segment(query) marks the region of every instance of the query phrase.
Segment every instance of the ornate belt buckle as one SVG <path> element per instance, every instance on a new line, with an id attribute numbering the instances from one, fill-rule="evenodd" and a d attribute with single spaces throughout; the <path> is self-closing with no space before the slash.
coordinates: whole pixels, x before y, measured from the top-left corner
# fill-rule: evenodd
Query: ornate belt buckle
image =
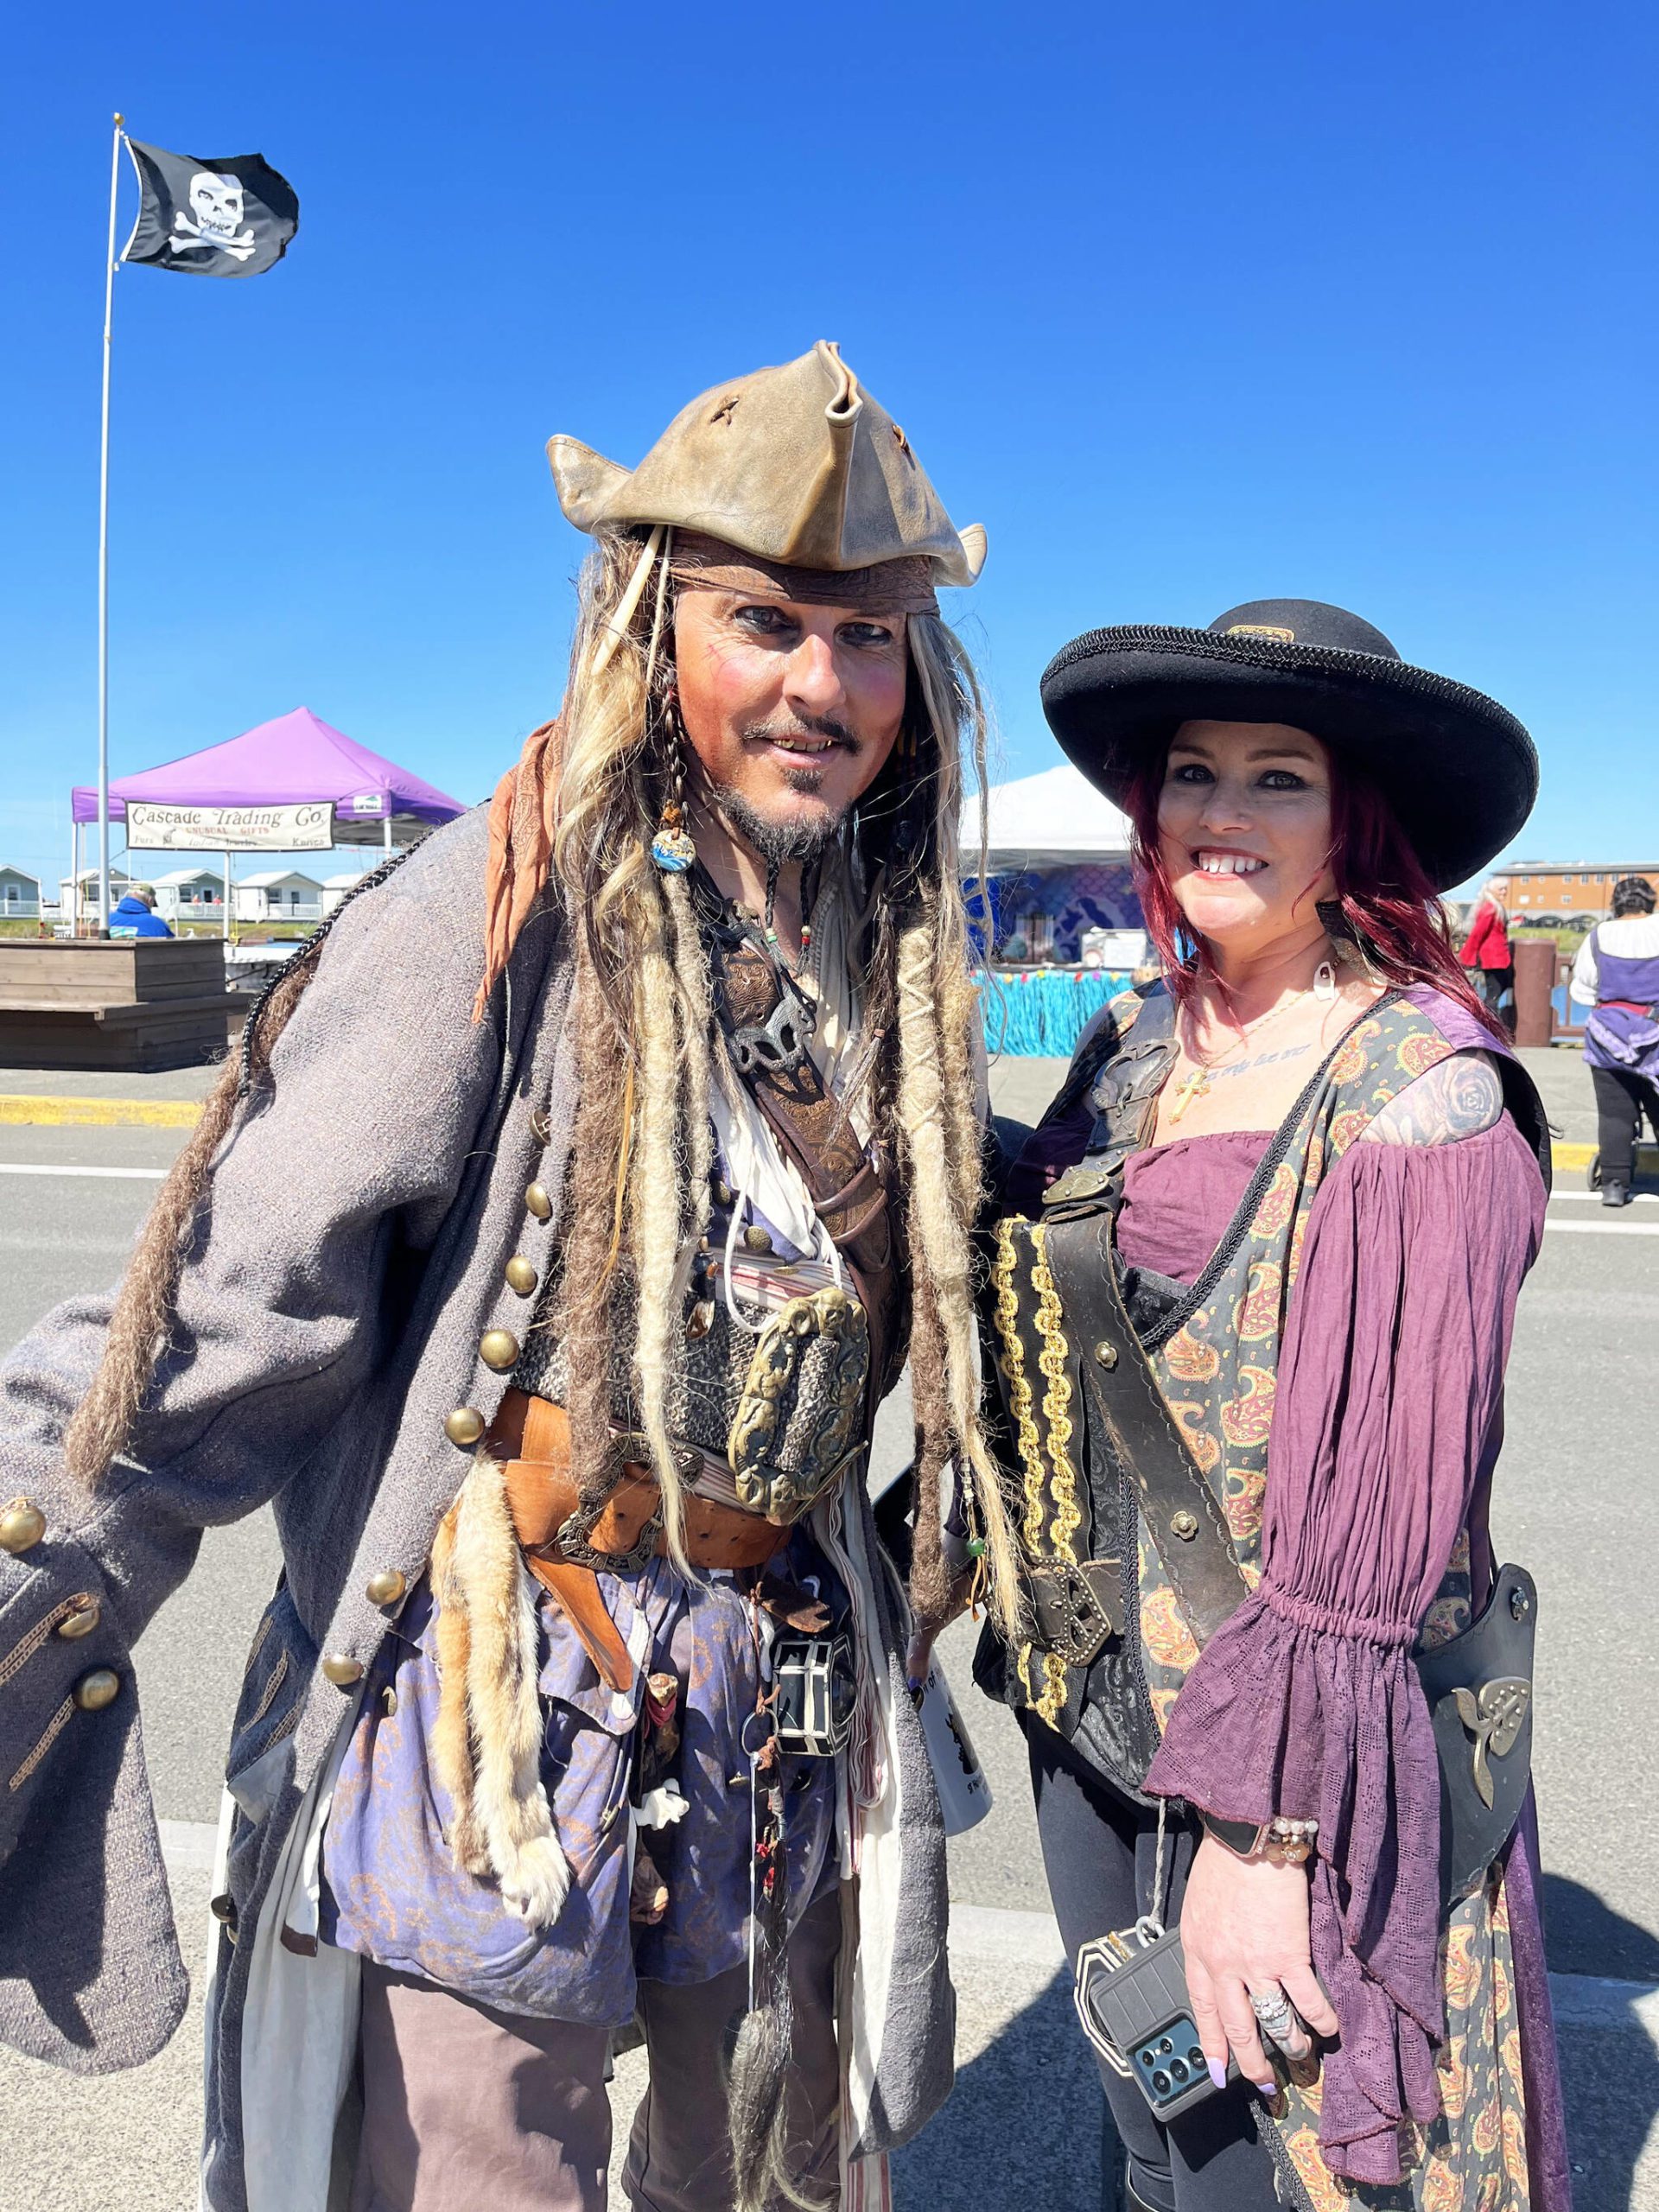
<path id="1" fill-rule="evenodd" d="M 834 1284 L 792 1299 L 769 1318 L 755 1346 L 728 1440 L 728 1454 L 739 1499 L 745 1507 L 782 1526 L 797 1520 L 832 1486 L 863 1446 L 862 1420 L 869 1373 L 869 1326 L 863 1306 Z M 799 1467 L 787 1471 L 771 1463 L 785 1422 L 785 1402 L 798 1376 L 807 1347 L 820 1338 L 834 1347 L 823 1405 L 799 1409 L 815 1416 L 806 1434 Z"/>
<path id="2" fill-rule="evenodd" d="M 650 1440 L 636 1433 L 623 1433 L 613 1438 L 612 1450 L 613 1481 L 605 1496 L 588 1507 L 578 1506 L 566 1519 L 554 1537 L 554 1548 L 565 1561 L 595 1571 L 621 1575 L 644 1569 L 653 1556 L 665 1522 L 660 1506 L 645 1520 L 633 1545 L 625 1554 L 599 1550 L 590 1542 L 594 1528 L 608 1505 L 623 1469 L 629 1464 L 650 1465 Z M 692 1490 L 702 1465 L 698 1453 L 686 1449 L 675 1454 L 683 1486 Z"/>
<path id="3" fill-rule="evenodd" d="M 1119 1562 L 1109 1560 L 1088 1560 L 1078 1565 L 1058 1558 L 1029 1566 L 1027 1576 L 1040 1644 L 1071 1668 L 1090 1666 L 1112 1636 L 1122 1633 L 1122 1619 L 1115 1618 L 1109 1599 L 1096 1584 L 1096 1575 L 1109 1574 L 1122 1580 Z"/>

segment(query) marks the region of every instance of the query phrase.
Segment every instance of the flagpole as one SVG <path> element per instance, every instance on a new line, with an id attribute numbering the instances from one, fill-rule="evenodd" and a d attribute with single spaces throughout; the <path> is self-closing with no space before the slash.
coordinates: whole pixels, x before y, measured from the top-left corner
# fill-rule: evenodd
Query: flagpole
<path id="1" fill-rule="evenodd" d="M 99 607 L 99 934 L 108 935 L 111 911 L 108 721 L 108 543 L 110 422 L 112 298 L 116 267 L 116 235 L 119 156 L 124 117 L 117 111 L 113 123 L 102 361 Z"/>

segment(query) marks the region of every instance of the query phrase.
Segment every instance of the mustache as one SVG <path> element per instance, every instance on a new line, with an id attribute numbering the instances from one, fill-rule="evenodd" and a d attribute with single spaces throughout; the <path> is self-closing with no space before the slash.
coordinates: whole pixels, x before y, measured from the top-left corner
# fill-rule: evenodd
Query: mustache
<path id="1" fill-rule="evenodd" d="M 861 748 L 860 741 L 846 722 L 835 716 L 792 714 L 760 721 L 743 731 L 745 741 L 776 741 L 813 738 L 830 739 L 855 755 Z"/>

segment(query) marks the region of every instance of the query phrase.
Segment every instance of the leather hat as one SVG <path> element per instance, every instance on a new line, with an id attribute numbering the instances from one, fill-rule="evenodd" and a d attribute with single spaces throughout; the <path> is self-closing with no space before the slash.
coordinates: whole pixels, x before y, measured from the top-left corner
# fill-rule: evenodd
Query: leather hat
<path id="1" fill-rule="evenodd" d="M 1479 872 L 1520 831 L 1538 794 L 1539 761 L 1529 733 L 1507 709 L 1476 690 L 1405 663 L 1390 640 L 1363 618 L 1319 601 L 1273 599 L 1230 608 L 1205 629 L 1129 625 L 1094 630 L 1075 639 L 1053 658 L 1040 681 L 1044 712 L 1063 750 L 1089 780 L 1121 804 L 1143 761 L 1163 748 L 1186 720 L 1283 723 L 1309 731 L 1379 785 L 1429 879 L 1443 891 Z"/>
<path id="2" fill-rule="evenodd" d="M 862 389 L 831 341 L 821 340 L 798 359 L 719 384 L 684 407 L 632 472 L 564 434 L 551 437 L 547 448 L 563 514 L 577 529 L 668 524 L 711 536 L 767 562 L 842 573 L 903 558 L 927 558 L 936 585 L 967 586 L 976 579 L 986 553 L 986 533 L 976 524 L 957 532 L 899 424 Z"/>

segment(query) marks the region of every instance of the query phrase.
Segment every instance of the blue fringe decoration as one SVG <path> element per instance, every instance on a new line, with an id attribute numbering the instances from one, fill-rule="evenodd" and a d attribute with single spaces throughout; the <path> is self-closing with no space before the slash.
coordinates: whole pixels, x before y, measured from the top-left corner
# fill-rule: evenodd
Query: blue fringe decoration
<path id="1" fill-rule="evenodd" d="M 1090 1020 L 1131 984 L 1128 971 L 1090 970 L 1077 974 L 1038 969 L 978 976 L 988 1052 L 1070 1058 Z"/>

